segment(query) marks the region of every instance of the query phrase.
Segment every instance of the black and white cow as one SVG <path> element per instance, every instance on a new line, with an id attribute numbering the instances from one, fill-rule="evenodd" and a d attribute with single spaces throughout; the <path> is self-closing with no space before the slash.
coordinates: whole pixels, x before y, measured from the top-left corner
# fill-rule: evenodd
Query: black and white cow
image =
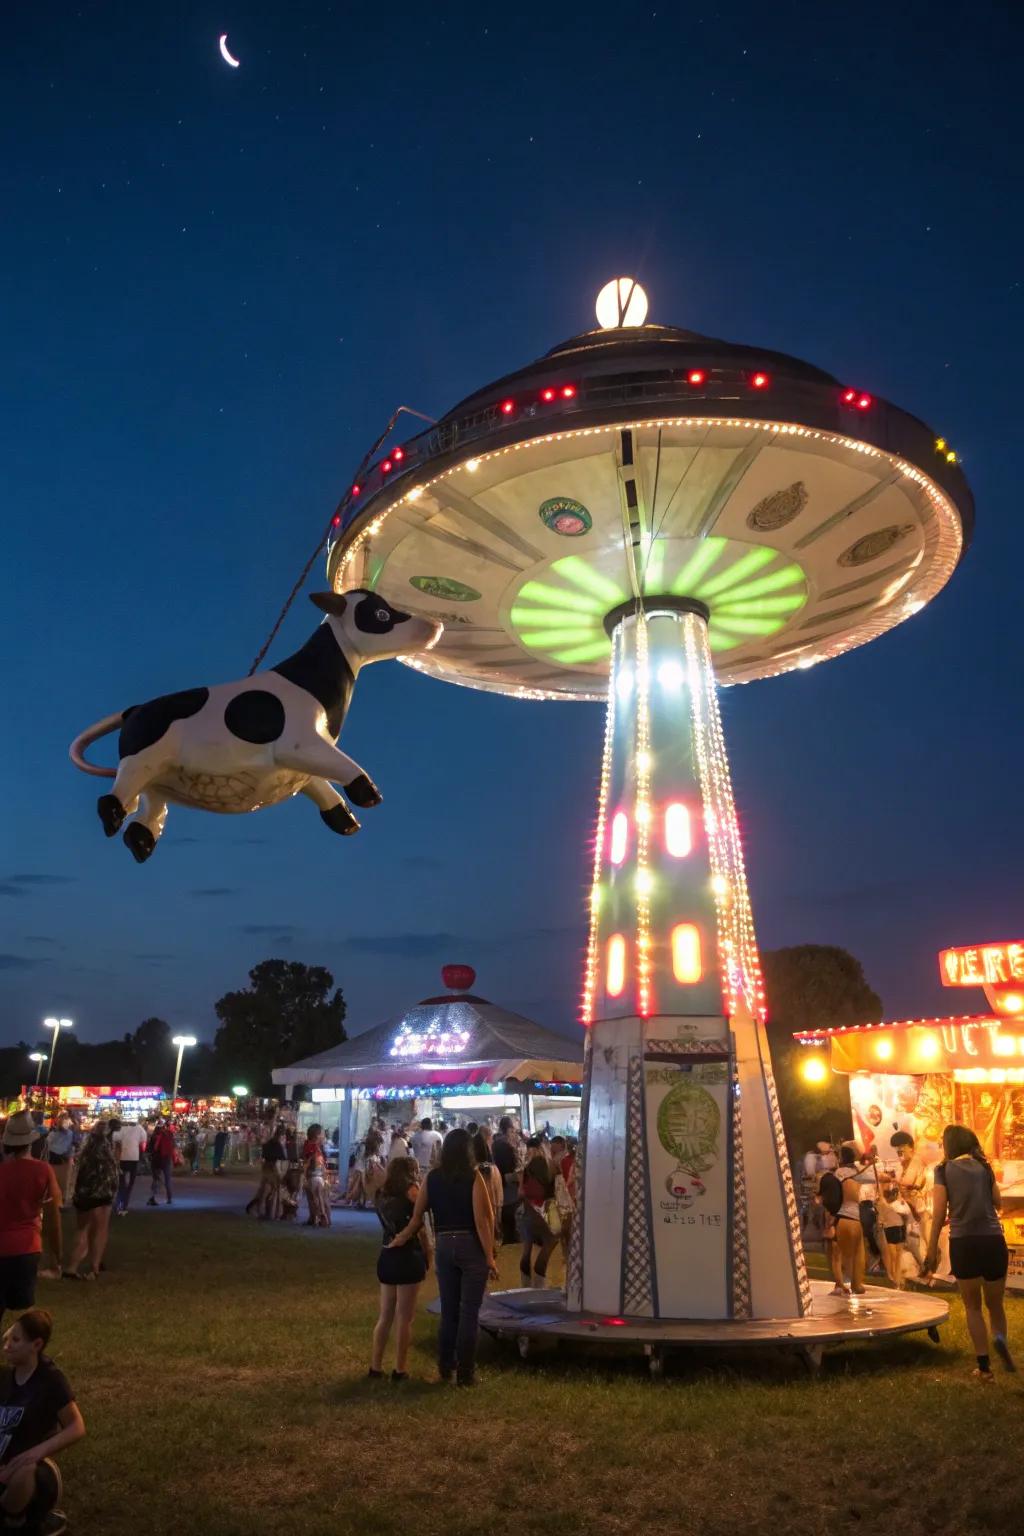
<path id="1" fill-rule="evenodd" d="M 327 826 L 343 836 L 357 831 L 360 824 L 333 785 L 340 784 L 351 804 L 364 808 L 380 804 L 380 793 L 364 770 L 336 746 L 360 666 L 429 649 L 441 637 L 441 624 L 400 611 L 372 592 L 357 589 L 344 595 L 318 592 L 310 598 L 327 616 L 305 645 L 279 665 L 237 682 L 163 696 L 101 720 L 81 734 L 70 747 L 71 760 L 85 772 L 114 779 L 112 793 L 101 796 L 96 806 L 107 837 L 113 836 L 131 816 L 123 840 L 139 864 L 150 857 L 163 830 L 169 802 L 221 813 L 251 812 L 301 793 L 313 800 Z M 91 743 L 120 728 L 117 772 L 87 763 L 83 753 Z"/>

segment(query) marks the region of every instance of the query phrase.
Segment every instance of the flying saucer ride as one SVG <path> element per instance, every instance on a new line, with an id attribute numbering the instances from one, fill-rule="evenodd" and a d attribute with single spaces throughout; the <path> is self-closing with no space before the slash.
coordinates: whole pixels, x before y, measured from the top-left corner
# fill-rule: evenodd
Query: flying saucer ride
<path id="1" fill-rule="evenodd" d="M 869 1304 L 828 1301 L 807 1276 L 764 1024 L 764 996 L 716 689 L 822 663 L 881 635 L 921 610 L 949 581 L 971 537 L 974 506 L 954 449 L 914 416 L 801 360 L 656 324 L 620 324 L 646 312 L 630 279 L 604 323 L 462 401 L 428 431 L 387 451 L 343 502 L 328 560 L 333 588 L 370 587 L 445 624 L 441 642 L 407 664 L 449 682 L 524 698 L 607 702 L 582 1011 L 588 1030 L 579 1194 L 565 1298 L 546 1292 L 505 1293 L 486 1302 L 482 1321 L 514 1331 L 571 1334 L 603 1322 L 647 1342 L 789 1339 L 808 1349 L 838 1336 L 932 1327 L 946 1315 L 941 1300 L 872 1291 Z"/>

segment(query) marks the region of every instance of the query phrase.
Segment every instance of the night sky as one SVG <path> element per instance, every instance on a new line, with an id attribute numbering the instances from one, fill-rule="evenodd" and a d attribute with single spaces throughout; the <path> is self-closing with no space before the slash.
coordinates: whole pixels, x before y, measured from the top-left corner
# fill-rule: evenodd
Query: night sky
<path id="1" fill-rule="evenodd" d="M 892 1018 L 984 1007 L 981 995 L 942 992 L 934 956 L 940 945 L 1022 937 L 1020 445 L 1024 363 L 1019 13 L 1014 5 L 818 4 L 328 4 L 321 0 L 63 4 L 11 0 L 3 14 L 0 284 L 4 562 L 4 749 L 0 763 L 0 991 L 4 1040 L 32 1037 L 43 1014 L 69 1013 L 85 1039 L 108 1039 L 153 1013 L 212 1037 L 214 1000 L 267 955 L 324 963 L 336 974 L 357 1031 L 438 988 L 442 961 L 473 962 L 484 996 L 568 1030 L 576 1007 L 602 710 L 590 705 L 520 703 L 445 685 L 391 664 L 363 674 L 341 743 L 380 783 L 386 803 L 346 842 L 329 834 L 305 799 L 244 819 L 172 809 L 165 839 L 144 869 L 102 835 L 93 804 L 104 786 L 70 767 L 66 745 L 90 721 L 158 693 L 242 676 L 359 460 L 399 402 L 432 414 L 593 324 L 593 295 L 618 272 L 642 279 L 654 320 L 796 354 L 921 416 L 958 449 L 977 501 L 976 540 L 948 589 L 924 612 L 879 642 L 815 670 L 721 695 L 761 944 L 839 943 L 858 955 Z M 305 597 L 293 609 L 271 659 L 295 649 L 318 621 Z M 219 57 L 225 30 L 240 69 Z"/>

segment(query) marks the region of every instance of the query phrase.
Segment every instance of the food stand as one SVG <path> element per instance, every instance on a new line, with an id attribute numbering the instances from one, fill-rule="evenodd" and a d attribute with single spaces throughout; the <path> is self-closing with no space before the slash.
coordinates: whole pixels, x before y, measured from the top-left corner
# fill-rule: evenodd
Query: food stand
<path id="1" fill-rule="evenodd" d="M 90 1122 L 101 1116 L 116 1115 L 125 1121 L 135 1121 L 170 1111 L 172 1102 L 166 1090 L 156 1085 L 56 1085 L 50 1086 L 22 1085 L 21 1098 L 25 1104 L 42 1109 L 47 1118 L 64 1110 L 73 1111 L 85 1121 Z"/>
<path id="2" fill-rule="evenodd" d="M 1010 1250 L 1009 1289 L 1024 1292 L 1024 940 L 943 950 L 939 955 L 940 973 L 946 987 L 983 987 L 991 1013 L 808 1030 L 795 1036 L 807 1048 L 828 1048 L 830 1070 L 848 1076 L 854 1135 L 866 1151 L 874 1150 L 885 1164 L 897 1162 L 890 1138 L 899 1130 L 912 1136 L 929 1176 L 942 1157 L 941 1138 L 945 1125 L 958 1122 L 974 1130 L 991 1164 L 1001 1191 L 1003 1227 Z"/>
<path id="3" fill-rule="evenodd" d="M 326 1051 L 273 1071 L 273 1080 L 291 1099 L 300 1085 L 311 1094 L 296 1105 L 299 1133 L 316 1120 L 338 1139 L 339 1168 L 346 1168 L 350 1149 L 363 1138 L 373 1119 L 382 1116 L 393 1124 L 433 1115 L 451 1125 L 517 1115 L 523 1127 L 577 1135 L 581 1102 L 582 1046 L 470 992 L 476 973 L 468 966 L 445 966 L 442 973 L 448 992 L 424 999 L 398 1016 Z"/>

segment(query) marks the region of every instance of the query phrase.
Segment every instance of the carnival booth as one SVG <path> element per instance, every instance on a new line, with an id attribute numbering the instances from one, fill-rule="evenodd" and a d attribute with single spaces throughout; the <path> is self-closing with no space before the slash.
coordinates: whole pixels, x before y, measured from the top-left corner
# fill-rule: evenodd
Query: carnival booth
<path id="1" fill-rule="evenodd" d="M 524 1129 L 578 1134 L 581 1101 L 582 1041 L 576 1043 L 470 992 L 476 976 L 471 967 L 448 965 L 442 970 L 446 993 L 425 999 L 403 1013 L 327 1051 L 275 1070 L 272 1079 L 292 1098 L 300 1085 L 308 1089 L 311 1097 L 296 1104 L 299 1132 L 316 1120 L 338 1141 L 339 1167 L 346 1168 L 350 1149 L 359 1142 L 377 1116 L 397 1124 L 431 1115 L 450 1125 L 498 1120 L 505 1113 L 518 1116 Z"/>
<path id="2" fill-rule="evenodd" d="M 1001 1190 L 1003 1227 L 1010 1249 L 1009 1288 L 1024 1292 L 1024 941 L 943 950 L 938 957 L 944 986 L 983 988 L 991 1010 L 990 1014 L 926 1018 L 811 1031 L 796 1035 L 800 1043 L 818 1052 L 827 1047 L 830 1070 L 848 1076 L 854 1135 L 867 1151 L 876 1151 L 882 1164 L 897 1165 L 891 1138 L 899 1131 L 910 1135 L 929 1175 L 942 1156 L 941 1137 L 945 1125 L 958 1122 L 974 1130 L 992 1166 Z M 811 1055 L 811 1078 L 820 1080 L 824 1059 Z"/>

